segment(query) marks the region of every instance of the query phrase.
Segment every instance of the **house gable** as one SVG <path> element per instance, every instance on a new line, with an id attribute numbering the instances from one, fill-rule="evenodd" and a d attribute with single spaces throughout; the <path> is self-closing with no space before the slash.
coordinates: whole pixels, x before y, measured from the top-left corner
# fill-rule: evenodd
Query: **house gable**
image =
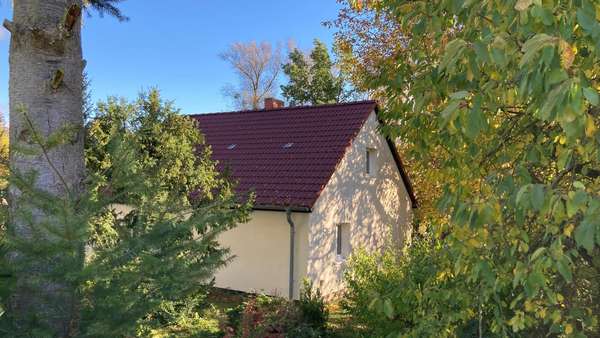
<path id="1" fill-rule="evenodd" d="M 349 232 L 351 250 L 362 248 L 372 251 L 376 251 L 388 245 L 401 246 L 409 240 L 411 234 L 413 202 L 406 184 L 404 182 L 400 168 L 394 159 L 395 155 L 387 140 L 378 130 L 379 123 L 376 113 L 372 112 L 349 147 L 314 205 L 309 221 L 309 254 L 307 275 L 319 285 L 325 293 L 332 294 L 341 288 L 344 263 L 344 257 L 339 257 L 336 250 L 338 225 L 344 224 Z M 374 161 L 373 172 L 367 172 L 367 151 L 372 151 L 370 161 Z"/>

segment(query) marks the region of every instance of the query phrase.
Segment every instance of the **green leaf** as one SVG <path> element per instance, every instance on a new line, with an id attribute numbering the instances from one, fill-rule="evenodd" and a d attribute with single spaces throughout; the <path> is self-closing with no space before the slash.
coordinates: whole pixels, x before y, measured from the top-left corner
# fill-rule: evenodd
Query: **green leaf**
<path id="1" fill-rule="evenodd" d="M 555 46 L 559 40 L 556 37 L 548 35 L 544 33 L 539 33 L 541 34 L 537 34 L 526 42 L 525 43 L 522 48 L 522 51 L 524 54 L 519 65 L 521 67 L 522 67 L 532 61 L 539 51 L 545 47 L 550 46 Z"/>
<path id="2" fill-rule="evenodd" d="M 484 115 L 478 104 L 468 111 L 467 120 L 465 126 L 465 134 L 471 139 L 476 138 L 482 130 L 486 127 L 487 123 Z"/>
<path id="3" fill-rule="evenodd" d="M 577 10 L 577 20 L 580 26 L 589 33 L 594 33 L 595 31 L 596 25 L 598 24 L 595 17 L 595 13 L 591 13 L 583 8 L 581 8 Z"/>
<path id="4" fill-rule="evenodd" d="M 453 100 L 448 105 L 440 114 L 442 118 L 443 124 L 444 125 L 446 125 L 452 118 L 452 117 L 457 110 L 460 105 L 461 101 Z"/>
<path id="5" fill-rule="evenodd" d="M 381 307 L 381 298 L 378 297 L 374 297 L 369 304 L 368 307 L 369 310 L 379 311 Z"/>
<path id="6" fill-rule="evenodd" d="M 600 102 L 600 98 L 596 90 L 592 88 L 588 87 L 587 87 L 583 89 L 583 93 L 586 99 L 594 106 L 598 106 Z"/>
<path id="7" fill-rule="evenodd" d="M 566 215 L 564 204 L 562 200 L 563 199 L 559 199 L 555 202 L 552 213 L 555 220 L 561 222 L 565 219 Z"/>
<path id="8" fill-rule="evenodd" d="M 578 245 L 585 248 L 591 255 L 594 247 L 594 240 L 596 224 L 595 223 L 599 221 L 590 219 L 590 217 L 586 217 L 581 223 L 575 230 L 574 235 L 575 240 Z"/>
<path id="9" fill-rule="evenodd" d="M 395 317 L 393 304 L 392 303 L 390 299 L 385 299 L 383 306 L 383 310 L 385 315 L 390 319 L 392 319 Z"/>
<path id="10" fill-rule="evenodd" d="M 570 192 L 568 196 L 566 205 L 567 211 L 567 216 L 572 217 L 587 203 L 588 197 L 586 192 L 582 190 L 578 190 L 575 192 Z"/>
<path id="11" fill-rule="evenodd" d="M 572 273 L 571 269 L 570 264 L 566 256 L 563 255 L 562 254 L 556 262 L 556 266 L 557 270 L 561 275 L 567 282 L 571 282 L 572 280 Z"/>
<path id="12" fill-rule="evenodd" d="M 585 185 L 580 181 L 577 181 L 573 182 L 573 187 L 578 189 L 581 190 L 585 190 Z"/>
<path id="13" fill-rule="evenodd" d="M 483 42 L 479 41 L 477 41 L 473 43 L 473 48 L 478 59 L 481 63 L 489 62 L 489 54 L 488 50 L 486 46 Z"/>
<path id="14" fill-rule="evenodd" d="M 551 92 L 548 95 L 541 109 L 540 113 L 540 117 L 545 120 L 549 119 L 553 116 L 552 114 L 557 106 L 563 102 L 567 94 L 570 87 L 571 81 L 565 81 L 553 88 Z"/>
<path id="15" fill-rule="evenodd" d="M 544 187 L 545 186 L 540 184 L 536 184 L 532 186 L 531 195 L 531 201 L 533 208 L 537 211 L 541 210 L 543 208 L 545 196 Z"/>
<path id="16" fill-rule="evenodd" d="M 517 205 L 518 206 L 522 208 L 526 207 L 525 202 L 524 204 L 525 198 L 529 193 L 531 186 L 532 185 L 526 185 L 522 187 L 521 187 L 516 196 L 516 201 L 515 201 Z"/>
<path id="17" fill-rule="evenodd" d="M 546 251 L 546 248 L 544 247 L 539 247 L 541 248 L 536 249 L 532 255 L 531 254 L 530 261 L 532 262 L 534 261 Z"/>
<path id="18" fill-rule="evenodd" d="M 527 278 L 525 285 L 525 290 L 526 294 L 530 297 L 534 297 L 538 292 L 540 288 L 542 288 L 545 284 L 545 279 L 544 275 L 540 272 L 536 270 L 536 271 L 531 272 Z"/>
<path id="19" fill-rule="evenodd" d="M 565 150 L 563 149 L 559 154 L 557 164 L 558 168 L 562 170 L 565 170 L 570 163 L 572 158 L 572 154 L 573 154 L 572 150 Z"/>
<path id="20" fill-rule="evenodd" d="M 460 39 L 455 39 L 448 43 L 445 50 L 445 53 L 440 64 L 440 70 L 452 70 L 454 67 L 457 61 L 461 56 L 467 44 L 464 40 Z"/>
<path id="21" fill-rule="evenodd" d="M 467 97 L 469 93 L 468 91 L 458 91 L 460 92 L 455 92 L 451 94 L 450 93 L 450 98 L 454 100 L 461 100 Z"/>

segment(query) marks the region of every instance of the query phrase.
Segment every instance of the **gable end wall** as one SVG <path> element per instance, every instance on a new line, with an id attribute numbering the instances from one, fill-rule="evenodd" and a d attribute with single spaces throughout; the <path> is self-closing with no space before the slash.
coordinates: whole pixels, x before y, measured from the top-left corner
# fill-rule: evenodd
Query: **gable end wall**
<path id="1" fill-rule="evenodd" d="M 316 202 L 308 222 L 308 245 L 307 276 L 313 281 L 315 286 L 319 286 L 324 295 L 332 295 L 342 289 L 343 272 L 347 262 L 336 255 L 336 224 L 345 223 L 350 224 L 350 243 L 351 251 L 363 248 L 369 251 L 382 250 L 387 244 L 399 248 L 410 240 L 412 215 L 411 200 L 395 162 L 391 151 L 385 139 L 377 130 L 379 124 L 375 112 L 372 112 L 352 143 Z M 376 175 L 366 174 L 366 148 L 376 149 Z"/>

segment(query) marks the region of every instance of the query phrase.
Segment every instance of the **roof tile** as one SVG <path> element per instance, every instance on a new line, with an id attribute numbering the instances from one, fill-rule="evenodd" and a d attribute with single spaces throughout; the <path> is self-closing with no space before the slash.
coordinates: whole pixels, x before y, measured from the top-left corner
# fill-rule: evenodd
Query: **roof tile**
<path id="1" fill-rule="evenodd" d="M 289 206 L 311 208 L 344 155 L 347 148 L 358 133 L 370 113 L 376 109 L 376 104 L 373 100 L 342 104 L 284 108 L 278 109 L 192 115 L 198 124 L 213 152 L 213 159 L 218 161 L 220 170 L 228 166 L 232 175 L 239 183 L 237 188 L 239 193 L 245 193 L 251 190 L 256 192 L 256 206 L 266 205 Z M 227 149 L 232 144 L 237 145 L 232 149 Z M 284 147 L 287 143 L 292 143 L 291 147 Z"/>

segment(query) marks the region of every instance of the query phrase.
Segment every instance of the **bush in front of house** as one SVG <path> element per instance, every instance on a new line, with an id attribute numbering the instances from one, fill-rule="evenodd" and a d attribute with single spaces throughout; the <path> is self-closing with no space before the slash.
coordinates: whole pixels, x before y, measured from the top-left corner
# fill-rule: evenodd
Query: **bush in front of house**
<path id="1" fill-rule="evenodd" d="M 353 327 L 363 330 L 370 337 L 386 337 L 393 332 L 402 335 L 423 337 L 444 336 L 445 328 L 461 326 L 472 318 L 470 290 L 459 288 L 456 281 L 440 273 L 448 268 L 450 263 L 439 256 L 441 248 L 436 244 L 424 239 L 415 239 L 414 243 L 402 255 L 392 249 L 381 253 L 368 253 L 360 250 L 350 258 L 348 268 L 345 273 L 346 290 L 341 303 L 342 309 L 351 316 Z M 457 291 L 451 297 L 449 290 Z M 453 312 L 453 316 L 442 315 Z"/>
<path id="2" fill-rule="evenodd" d="M 327 333 L 326 327 L 329 314 L 320 290 L 313 288 L 312 283 L 305 281 L 299 301 L 290 301 L 283 298 L 260 295 L 250 299 L 241 305 L 227 311 L 228 321 L 223 330 L 226 338 L 238 337 L 243 338 L 251 338 L 255 337 L 266 338 L 314 338 L 325 337 Z"/>
<path id="3" fill-rule="evenodd" d="M 327 308 L 323 297 L 322 296 L 320 289 L 313 287 L 312 281 L 305 279 L 303 283 L 303 287 L 300 294 L 298 305 L 302 318 L 302 322 L 317 332 L 321 332 L 325 336 L 329 316 L 329 312 Z"/>

